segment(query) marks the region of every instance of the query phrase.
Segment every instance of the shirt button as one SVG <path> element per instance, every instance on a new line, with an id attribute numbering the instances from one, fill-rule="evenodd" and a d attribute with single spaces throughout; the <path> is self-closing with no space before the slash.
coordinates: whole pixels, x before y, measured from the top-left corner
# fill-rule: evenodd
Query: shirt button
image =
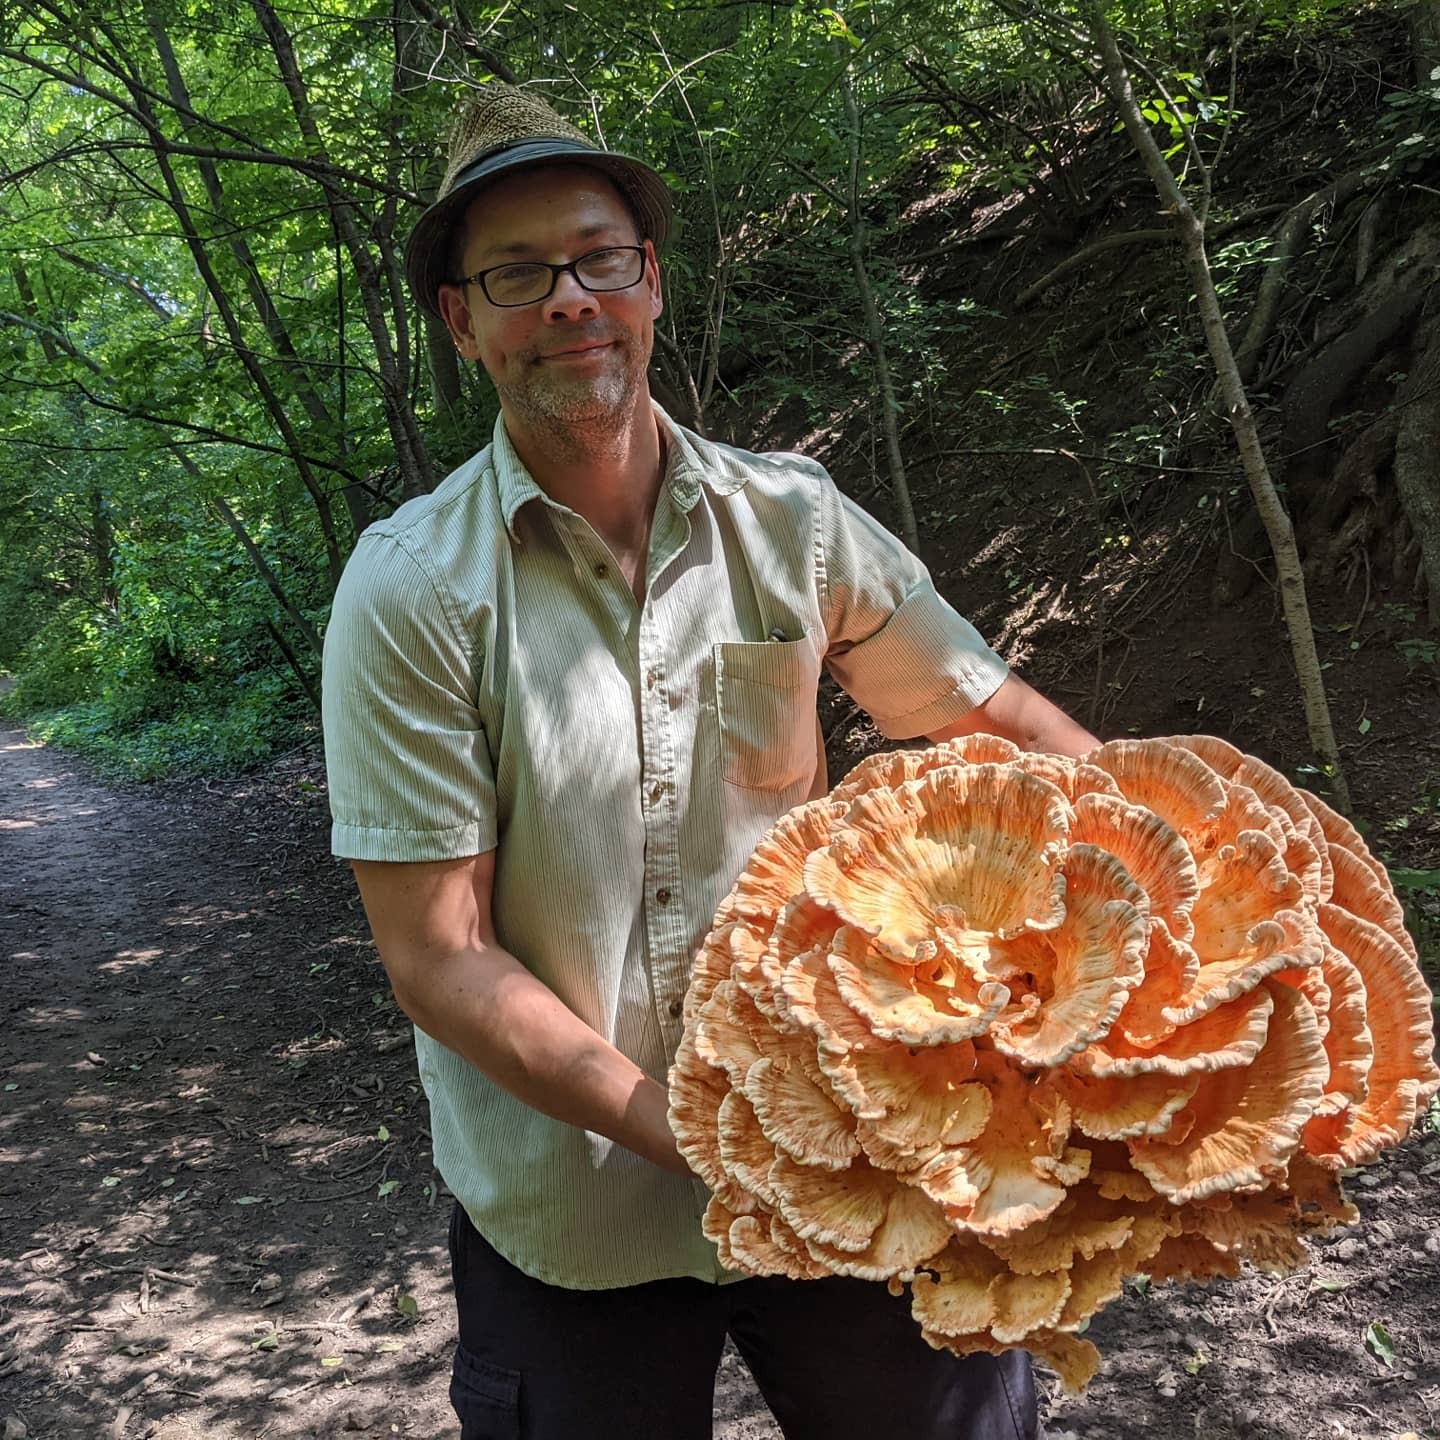
<path id="1" fill-rule="evenodd" d="M 672 1018 L 679 1018 L 683 1013 L 683 999 L 676 998 L 671 1000 L 667 1006 L 668 1012 Z"/>
<path id="2" fill-rule="evenodd" d="M 662 887 L 656 891 L 655 899 L 657 903 L 663 906 L 668 904 L 671 899 L 671 892 L 668 888 Z"/>
<path id="3" fill-rule="evenodd" d="M 666 787 L 664 781 L 657 781 L 652 786 L 649 793 L 649 798 L 652 805 L 658 804 L 664 795 Z"/>
<path id="4" fill-rule="evenodd" d="M 658 669 L 651 669 L 647 672 L 646 679 L 646 684 L 647 688 L 653 689 L 660 679 L 660 673 Z"/>
<path id="5" fill-rule="evenodd" d="M 609 571 L 609 566 L 602 562 L 595 565 L 594 569 L 594 573 L 597 578 L 602 580 L 608 577 Z"/>

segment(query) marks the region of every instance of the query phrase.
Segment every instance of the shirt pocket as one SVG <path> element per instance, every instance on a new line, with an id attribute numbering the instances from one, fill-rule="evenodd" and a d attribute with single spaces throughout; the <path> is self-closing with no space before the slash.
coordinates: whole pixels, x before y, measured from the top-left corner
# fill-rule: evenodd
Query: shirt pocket
<path id="1" fill-rule="evenodd" d="M 715 684 L 724 780 L 743 790 L 782 791 L 812 778 L 817 764 L 815 719 L 820 665 L 814 644 L 808 633 L 796 641 L 727 642 L 714 645 Z"/>

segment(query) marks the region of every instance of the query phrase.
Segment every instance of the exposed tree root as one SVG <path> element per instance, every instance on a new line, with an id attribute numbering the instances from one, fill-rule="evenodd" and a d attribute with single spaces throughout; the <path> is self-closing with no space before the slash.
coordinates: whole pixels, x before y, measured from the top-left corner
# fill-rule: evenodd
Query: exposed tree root
<path id="1" fill-rule="evenodd" d="M 1398 395 L 1400 411 L 1394 454 L 1394 472 L 1397 493 L 1419 549 L 1420 568 L 1428 591 L 1428 617 L 1432 626 L 1440 626 L 1440 323 L 1432 321 L 1416 344 L 1416 360 Z"/>
<path id="2" fill-rule="evenodd" d="M 1097 255 L 1112 249 L 1133 245 L 1154 243 L 1169 244 L 1180 238 L 1175 229 L 1169 227 L 1141 229 L 1105 236 L 1082 248 L 1058 264 L 1019 294 L 1014 301 L 1017 307 L 1024 308 L 1071 272 L 1086 265 Z M 1216 241 L 1261 219 L 1283 211 L 1283 205 L 1265 205 L 1250 209 L 1224 223 L 1209 228 L 1207 234 L 1210 241 Z"/>
<path id="3" fill-rule="evenodd" d="M 1390 465 L 1399 418 L 1392 414 L 1387 414 L 1367 427 L 1347 448 L 1329 481 L 1306 512 L 1304 526 L 1307 574 L 1332 574 L 1343 568 L 1355 552 L 1369 553 L 1385 530 L 1386 510 L 1395 508 L 1380 478 Z"/>
<path id="4" fill-rule="evenodd" d="M 1375 183 L 1374 177 L 1352 173 L 1311 194 L 1290 209 L 1277 232 L 1274 252 L 1266 266 L 1249 323 L 1237 349 L 1236 357 L 1242 380 L 1247 384 L 1254 378 L 1261 353 L 1273 332 L 1283 290 L 1290 266 L 1316 214 L 1327 204 L 1338 210 L 1364 186 Z"/>

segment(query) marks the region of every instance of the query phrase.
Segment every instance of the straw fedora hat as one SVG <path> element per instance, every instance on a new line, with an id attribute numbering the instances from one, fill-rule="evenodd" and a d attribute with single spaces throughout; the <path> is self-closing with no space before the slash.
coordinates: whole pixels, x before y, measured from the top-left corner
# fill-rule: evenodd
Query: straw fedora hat
<path id="1" fill-rule="evenodd" d="M 449 272 L 451 230 L 479 191 L 502 175 L 517 169 L 548 163 L 579 163 L 594 167 L 609 176 L 632 207 L 643 236 L 662 249 L 671 228 L 672 210 L 669 192 L 661 176 L 642 162 L 601 148 L 556 113 L 536 93 L 493 81 L 466 100 L 460 109 L 451 138 L 449 162 L 435 200 L 419 219 L 407 243 L 405 258 L 407 277 L 420 307 L 438 317 L 438 288 L 459 278 Z"/>

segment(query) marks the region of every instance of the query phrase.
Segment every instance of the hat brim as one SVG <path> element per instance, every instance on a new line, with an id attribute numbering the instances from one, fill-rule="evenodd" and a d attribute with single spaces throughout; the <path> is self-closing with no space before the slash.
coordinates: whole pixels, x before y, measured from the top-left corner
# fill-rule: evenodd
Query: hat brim
<path id="1" fill-rule="evenodd" d="M 442 284 L 453 283 L 458 277 L 448 273 L 451 230 L 478 194 L 504 174 L 529 167 L 559 163 L 582 164 L 606 173 L 634 209 L 643 236 L 661 250 L 669 237 L 673 213 L 668 187 L 658 173 L 638 160 L 561 137 L 548 137 L 519 142 L 483 156 L 459 175 L 447 194 L 424 211 L 407 241 L 405 256 L 406 273 L 411 289 L 422 309 L 439 318 L 438 293 Z"/>

